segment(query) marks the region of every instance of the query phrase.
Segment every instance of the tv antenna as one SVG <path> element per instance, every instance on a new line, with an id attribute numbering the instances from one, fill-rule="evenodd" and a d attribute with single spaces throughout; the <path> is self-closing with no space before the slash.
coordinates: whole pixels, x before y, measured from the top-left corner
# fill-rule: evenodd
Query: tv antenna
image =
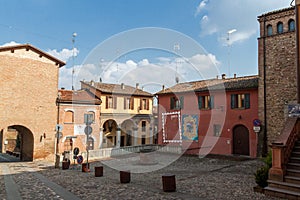
<path id="1" fill-rule="evenodd" d="M 175 80 L 176 84 L 180 83 L 179 82 L 178 71 L 178 60 L 177 62 L 176 58 L 178 54 L 179 49 L 180 51 L 180 44 L 179 43 L 175 43 L 173 48 L 176 54 L 175 60 L 176 64 Z"/>
<path id="2" fill-rule="evenodd" d="M 228 52 L 228 77 L 232 76 L 231 75 L 230 66 L 231 68 L 230 64 L 231 66 L 230 61 L 230 56 L 231 44 L 232 46 L 230 39 L 231 34 L 232 34 L 237 31 L 236 29 L 232 29 L 228 31 L 227 32 L 227 38 Z"/>

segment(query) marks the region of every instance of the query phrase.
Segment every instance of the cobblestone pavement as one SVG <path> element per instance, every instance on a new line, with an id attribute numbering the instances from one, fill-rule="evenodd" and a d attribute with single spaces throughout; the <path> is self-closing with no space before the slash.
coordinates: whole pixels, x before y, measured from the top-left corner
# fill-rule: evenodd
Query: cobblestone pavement
<path id="1" fill-rule="evenodd" d="M 8 191 L 6 187 L 10 185 L 6 183 L 9 176 L 14 182 L 15 186 L 9 186 L 15 188 L 21 199 L 126 199 L 229 199 L 275 199 L 262 194 L 253 192 L 253 186 L 255 186 L 254 173 L 258 167 L 262 165 L 261 161 L 257 159 L 246 159 L 240 160 L 224 158 L 200 158 L 193 156 L 183 156 L 168 166 L 156 171 L 151 171 L 147 173 L 131 173 L 131 182 L 127 184 L 121 184 L 118 166 L 115 169 L 107 166 L 108 161 L 118 165 L 118 161 L 124 159 L 128 162 L 128 158 L 122 158 L 90 162 L 90 166 L 91 172 L 81 172 L 81 167 L 78 165 L 73 165 L 67 170 L 54 168 L 52 164 L 40 161 L 32 162 L 22 162 L 0 163 L 0 199 L 9 199 Z M 176 177 L 176 192 L 171 192 L 167 193 L 162 190 L 162 174 L 174 174 Z M 104 173 L 103 177 L 94 177 L 94 166 L 104 166 Z M 164 157 L 168 157 L 171 155 L 165 154 Z M 11 172 L 8 176 L 7 171 Z M 149 167 L 145 165 L 141 167 Z"/>

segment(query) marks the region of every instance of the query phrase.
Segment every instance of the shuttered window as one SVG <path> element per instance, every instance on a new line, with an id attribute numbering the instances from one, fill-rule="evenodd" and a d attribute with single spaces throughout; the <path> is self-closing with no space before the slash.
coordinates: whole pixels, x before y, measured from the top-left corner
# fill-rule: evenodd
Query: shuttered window
<path id="1" fill-rule="evenodd" d="M 248 93 L 246 94 L 232 94 L 231 97 L 231 108 L 234 109 L 240 108 L 249 109 L 250 107 L 250 94 Z"/>

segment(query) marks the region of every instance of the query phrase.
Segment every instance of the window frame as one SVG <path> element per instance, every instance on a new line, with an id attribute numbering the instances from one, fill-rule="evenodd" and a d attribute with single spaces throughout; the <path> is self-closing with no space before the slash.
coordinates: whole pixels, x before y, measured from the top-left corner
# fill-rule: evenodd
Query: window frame
<path id="1" fill-rule="evenodd" d="M 251 98 L 250 93 L 238 93 L 234 94 L 231 94 L 231 109 L 250 109 L 251 105 L 250 96 Z"/>
<path id="2" fill-rule="evenodd" d="M 284 31 L 284 27 L 282 22 L 278 22 L 277 25 L 277 34 L 282 34 Z"/>
<path id="3" fill-rule="evenodd" d="M 184 96 L 180 96 L 179 99 L 177 96 L 174 96 L 170 97 L 170 109 L 173 110 L 179 110 L 184 108 Z"/>
<path id="4" fill-rule="evenodd" d="M 210 110 L 214 108 L 214 96 L 212 95 L 199 95 L 198 98 L 198 108 L 201 110 Z"/>
<path id="5" fill-rule="evenodd" d="M 296 26 L 295 21 L 294 19 L 290 19 L 288 23 L 288 30 L 291 31 L 295 31 L 296 30 Z M 291 28 L 292 27 L 294 28 Z"/>
<path id="6" fill-rule="evenodd" d="M 273 34 L 273 28 L 271 24 L 270 24 L 268 25 L 267 26 L 267 36 L 272 36 Z"/>

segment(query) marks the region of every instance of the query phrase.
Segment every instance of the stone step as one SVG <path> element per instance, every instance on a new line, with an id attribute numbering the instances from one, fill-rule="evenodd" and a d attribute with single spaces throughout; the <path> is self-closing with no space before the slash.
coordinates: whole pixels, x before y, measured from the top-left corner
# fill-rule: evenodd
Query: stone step
<path id="1" fill-rule="evenodd" d="M 297 192 L 300 194 L 300 186 L 299 184 L 284 182 L 280 181 L 268 180 L 268 186 L 274 188 L 282 189 L 290 191 Z"/>
<path id="2" fill-rule="evenodd" d="M 286 175 L 289 176 L 300 177 L 300 170 L 294 169 L 287 169 L 286 171 Z"/>
<path id="3" fill-rule="evenodd" d="M 300 193 L 298 192 L 291 191 L 289 190 L 276 188 L 268 186 L 269 187 L 265 187 L 265 191 L 264 194 L 270 196 L 274 196 L 282 198 L 291 199 L 298 199 L 300 197 Z"/>
<path id="4" fill-rule="evenodd" d="M 300 157 L 290 157 L 290 162 L 293 163 L 300 163 Z"/>
<path id="5" fill-rule="evenodd" d="M 298 157 L 299 159 L 300 155 L 300 150 L 298 151 L 294 151 L 291 153 L 291 157 Z"/>
<path id="6" fill-rule="evenodd" d="M 300 177 L 290 176 L 285 176 L 284 178 L 285 182 L 291 183 L 298 184 L 300 185 Z"/>
<path id="7" fill-rule="evenodd" d="M 300 170 L 300 163 L 295 163 L 289 162 L 287 165 L 287 169 L 291 169 Z"/>

